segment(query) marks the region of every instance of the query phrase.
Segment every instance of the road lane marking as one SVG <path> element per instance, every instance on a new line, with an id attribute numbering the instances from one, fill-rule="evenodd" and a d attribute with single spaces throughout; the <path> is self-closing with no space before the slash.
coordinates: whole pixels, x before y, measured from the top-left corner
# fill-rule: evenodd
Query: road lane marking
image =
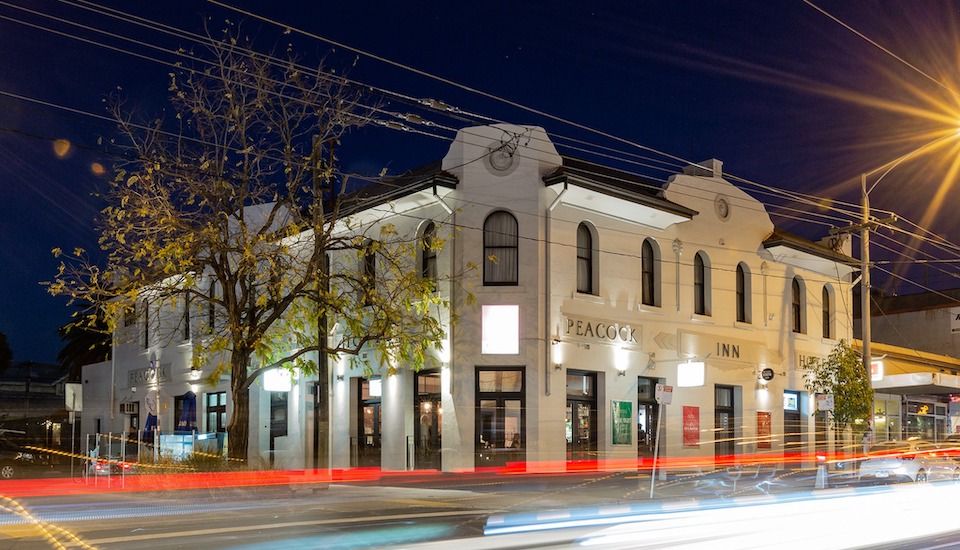
<path id="1" fill-rule="evenodd" d="M 225 534 L 268 529 L 280 529 L 293 527 L 314 526 L 337 524 L 353 524 L 377 521 L 389 521 L 415 519 L 451 517 L 473 515 L 489 515 L 506 512 L 502 510 L 458 510 L 423 513 L 400 514 L 385 516 L 377 516 L 329 519 L 265 524 L 261 525 L 235 526 L 163 533 L 154 533 L 87 540 L 85 542 L 91 545 L 99 545 L 131 542 L 164 538 L 177 538 L 182 537 L 186 540 L 192 536 Z M 75 543 L 65 541 L 65 546 L 70 547 L 79 546 Z"/>

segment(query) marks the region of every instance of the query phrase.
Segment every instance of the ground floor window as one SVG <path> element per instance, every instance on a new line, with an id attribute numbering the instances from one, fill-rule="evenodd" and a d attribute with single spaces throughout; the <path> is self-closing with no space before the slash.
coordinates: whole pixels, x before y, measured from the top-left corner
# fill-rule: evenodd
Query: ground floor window
<path id="1" fill-rule="evenodd" d="M 934 401 L 909 400 L 906 404 L 906 421 L 904 425 L 906 437 L 918 437 L 927 441 L 935 442 L 940 441 L 949 433 L 949 428 L 946 404 L 934 402 Z"/>
<path id="2" fill-rule="evenodd" d="M 205 394 L 206 432 L 226 432 L 226 409 L 227 399 L 226 392 L 214 392 Z"/>
<path id="3" fill-rule="evenodd" d="M 523 367 L 479 367 L 476 372 L 476 420 L 475 463 L 477 467 L 505 465 L 510 462 L 521 463 L 526 460 L 525 399 L 524 393 L 525 373 Z"/>

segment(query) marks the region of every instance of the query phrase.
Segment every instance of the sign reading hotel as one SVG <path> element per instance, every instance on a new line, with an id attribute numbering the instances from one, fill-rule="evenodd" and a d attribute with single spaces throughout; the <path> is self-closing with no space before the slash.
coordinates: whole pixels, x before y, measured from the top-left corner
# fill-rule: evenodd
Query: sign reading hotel
<path id="1" fill-rule="evenodd" d="M 589 320 L 572 317 L 564 317 L 564 332 L 565 336 L 610 343 L 639 344 L 638 328 L 628 324 L 606 321 Z"/>

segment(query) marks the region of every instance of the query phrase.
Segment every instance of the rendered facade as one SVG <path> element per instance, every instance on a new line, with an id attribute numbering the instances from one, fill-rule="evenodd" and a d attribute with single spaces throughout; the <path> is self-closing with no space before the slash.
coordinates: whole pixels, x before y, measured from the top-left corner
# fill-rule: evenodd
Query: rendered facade
<path id="1" fill-rule="evenodd" d="M 543 129 L 532 127 L 499 125 L 461 129 L 442 162 L 367 191 L 370 206 L 354 215 L 371 223 L 393 223 L 399 231 L 423 239 L 442 237 L 448 244 L 441 252 L 416 259 L 425 276 L 470 271 L 462 286 L 438 285 L 451 300 L 453 312 L 437 312 L 448 325 L 448 340 L 436 358 L 437 368 L 415 373 L 401 365 L 381 365 L 379 376 L 368 376 L 344 360 L 330 365 L 329 395 L 319 395 L 317 381 L 302 377 L 273 392 L 266 381 L 251 392 L 251 455 L 280 468 L 315 467 L 317 438 L 328 438 L 331 468 L 370 466 L 396 470 L 428 468 L 457 471 L 518 462 L 529 470 L 556 468 L 558 464 L 620 468 L 652 456 L 659 436 L 660 456 L 725 460 L 747 455 L 810 452 L 827 437 L 815 419 L 813 398 L 804 390 L 804 367 L 827 356 L 841 339 L 851 340 L 851 260 L 840 245 L 830 247 L 777 231 L 761 203 L 723 179 L 721 162 L 714 160 L 689 167 L 661 184 L 625 172 L 559 155 Z M 85 368 L 82 432 L 120 432 L 143 427 L 153 412 L 162 431 L 218 432 L 225 426 L 231 403 L 227 381 L 210 388 L 201 383 L 203 371 L 191 371 L 191 342 L 159 345 L 148 338 L 117 346 L 113 361 Z M 329 407 L 330 433 L 317 433 L 317 407 Z M 191 398 L 196 408 L 196 426 L 189 426 Z"/>

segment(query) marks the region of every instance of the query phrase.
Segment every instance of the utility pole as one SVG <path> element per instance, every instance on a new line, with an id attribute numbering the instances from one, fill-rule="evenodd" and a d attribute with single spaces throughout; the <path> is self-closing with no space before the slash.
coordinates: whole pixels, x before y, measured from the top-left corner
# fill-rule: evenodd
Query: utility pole
<path id="1" fill-rule="evenodd" d="M 871 379 L 871 296 L 870 263 L 869 232 L 871 228 L 870 223 L 870 212 L 869 195 L 866 183 L 866 174 L 861 174 L 862 207 L 861 228 L 861 323 L 862 358 L 863 367 L 869 383 Z"/>
<path id="2" fill-rule="evenodd" d="M 829 234 L 834 235 L 859 231 L 861 243 L 861 329 L 862 355 L 862 363 L 865 374 L 869 383 L 871 376 L 871 314 L 870 307 L 871 303 L 870 252 L 870 231 L 879 226 L 896 222 L 898 218 L 894 216 L 880 220 L 872 220 L 870 213 L 869 191 L 873 188 L 867 188 L 867 174 L 863 173 L 861 177 L 861 223 L 844 228 L 831 230 Z"/>

